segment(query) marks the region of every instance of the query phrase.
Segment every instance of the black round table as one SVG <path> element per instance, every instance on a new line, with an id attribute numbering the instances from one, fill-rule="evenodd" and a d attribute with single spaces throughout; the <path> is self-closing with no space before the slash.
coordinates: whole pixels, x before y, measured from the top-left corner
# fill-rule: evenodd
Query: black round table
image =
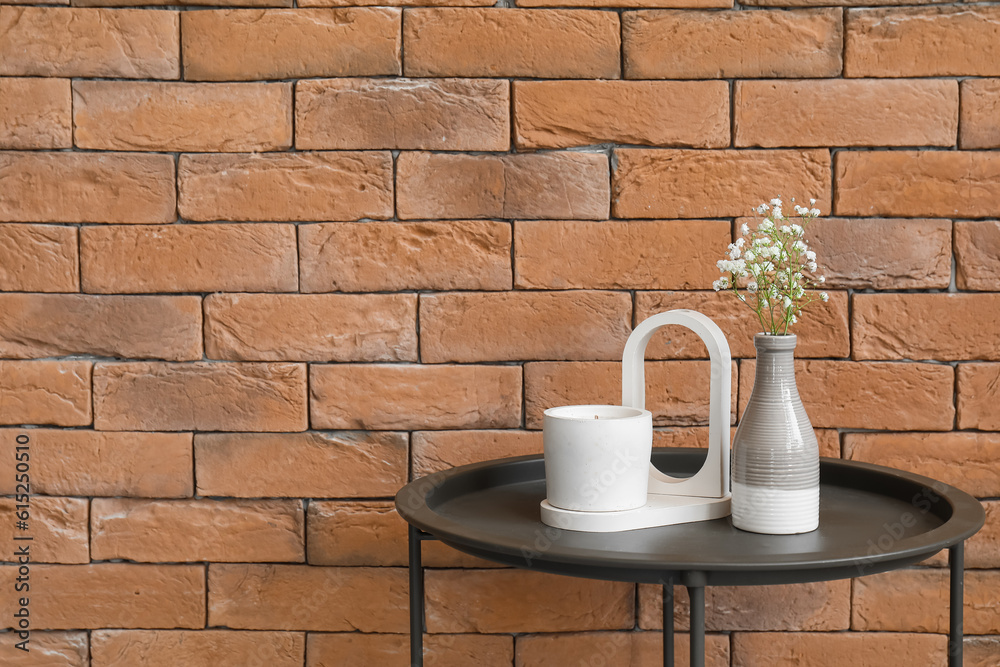
<path id="1" fill-rule="evenodd" d="M 673 584 L 686 585 L 691 599 L 691 667 L 704 666 L 704 587 L 714 585 L 751 585 L 801 583 L 864 576 L 912 565 L 949 548 L 950 582 L 949 667 L 962 665 L 963 542 L 982 527 L 986 518 L 980 502 L 965 492 L 929 478 L 876 465 L 822 458 L 820 528 L 808 534 L 782 536 L 754 534 L 735 529 L 730 518 L 614 533 L 589 533 L 558 529 L 541 523 L 538 503 L 545 498 L 544 461 L 539 455 L 473 464 L 435 473 L 407 484 L 396 496 L 396 509 L 409 524 L 411 665 L 423 665 L 424 599 L 420 542 L 434 538 L 468 554 L 520 568 L 597 579 L 663 584 L 664 602 L 664 666 L 673 664 Z M 679 477 L 696 473 L 705 459 L 704 449 L 654 450 L 653 463 L 662 471 Z"/>

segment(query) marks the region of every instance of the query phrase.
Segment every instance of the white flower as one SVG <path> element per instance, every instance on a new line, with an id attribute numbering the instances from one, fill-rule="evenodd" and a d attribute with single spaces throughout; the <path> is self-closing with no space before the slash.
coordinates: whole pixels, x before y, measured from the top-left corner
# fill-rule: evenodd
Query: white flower
<path id="1" fill-rule="evenodd" d="M 713 290 L 718 291 L 728 288 L 728 277 L 721 277 L 721 278 L 713 282 Z"/>
<path id="2" fill-rule="evenodd" d="M 786 234 L 788 234 L 792 231 L 790 226 L 786 225 L 785 225 L 781 227 L 781 231 Z"/>
<path id="3" fill-rule="evenodd" d="M 783 305 L 786 309 L 787 308 L 791 307 L 792 303 L 791 299 L 787 296 L 786 296 L 784 297 L 783 298 Z"/>
<path id="4" fill-rule="evenodd" d="M 773 230 L 774 226 L 773 221 L 767 219 L 763 221 L 758 225 L 758 231 L 769 231 Z"/>
<path id="5" fill-rule="evenodd" d="M 728 254 L 730 258 L 734 260 L 740 258 L 741 252 L 739 248 L 736 244 L 730 244 L 728 248 Z"/>
<path id="6" fill-rule="evenodd" d="M 757 292 L 758 288 L 758 284 L 755 282 L 751 281 L 747 286 L 747 290 L 752 293 L 753 293 Z"/>
<path id="7" fill-rule="evenodd" d="M 775 206 L 772 212 L 772 219 L 781 219 L 783 216 L 783 212 L 780 206 Z"/>
<path id="8" fill-rule="evenodd" d="M 820 297 L 823 302 L 827 302 L 829 299 L 828 293 L 824 292 L 820 292 Z"/>
<path id="9" fill-rule="evenodd" d="M 818 208 L 814 208 L 809 211 L 810 215 L 814 217 L 819 216 L 821 212 Z"/>
<path id="10" fill-rule="evenodd" d="M 816 254 L 814 251 L 810 250 L 806 250 L 805 253 L 806 259 L 811 262 L 815 261 L 816 259 Z"/>
<path id="11" fill-rule="evenodd" d="M 741 232 L 744 236 L 749 235 L 750 232 L 749 227 L 746 223 L 743 223 L 741 227 Z"/>
<path id="12" fill-rule="evenodd" d="M 821 284 L 826 282 L 824 281 L 826 280 L 824 275 L 822 275 L 818 277 L 817 282 Z"/>
<path id="13" fill-rule="evenodd" d="M 791 227 L 792 231 L 798 236 L 801 236 L 804 232 L 804 231 L 803 227 L 797 224 L 792 224 Z"/>
<path id="14" fill-rule="evenodd" d="M 794 208 L 795 213 L 800 216 L 806 215 L 808 213 L 808 209 L 799 205 L 795 205 Z"/>
<path id="15" fill-rule="evenodd" d="M 761 205 L 757 207 L 756 212 L 761 215 L 765 213 L 769 210 L 769 206 L 766 204 L 761 204 Z"/>
<path id="16" fill-rule="evenodd" d="M 745 251 L 744 255 L 744 259 L 748 261 L 749 262 L 753 261 L 756 257 L 756 256 L 753 251 L 749 249 Z"/>
<path id="17" fill-rule="evenodd" d="M 806 252 L 808 249 L 807 245 L 801 240 L 797 240 L 793 245 L 793 249 L 799 252 Z"/>
<path id="18" fill-rule="evenodd" d="M 782 200 L 779 198 L 774 198 L 770 200 L 770 204 L 775 207 L 781 207 L 782 205 Z"/>
<path id="19" fill-rule="evenodd" d="M 811 271 L 815 271 L 819 268 L 818 267 L 817 263 L 815 261 L 811 261 L 807 263 L 807 268 Z"/>
<path id="20" fill-rule="evenodd" d="M 745 243 L 745 239 L 741 237 L 736 240 L 735 245 L 738 247 L 742 247 Z"/>
<path id="21" fill-rule="evenodd" d="M 813 198 L 809 200 L 810 205 L 813 206 L 815 205 L 816 201 L 817 200 Z"/>
<path id="22" fill-rule="evenodd" d="M 789 320 L 789 324 L 793 324 L 797 322 L 797 319 L 795 315 L 794 314 L 790 316 Z"/>

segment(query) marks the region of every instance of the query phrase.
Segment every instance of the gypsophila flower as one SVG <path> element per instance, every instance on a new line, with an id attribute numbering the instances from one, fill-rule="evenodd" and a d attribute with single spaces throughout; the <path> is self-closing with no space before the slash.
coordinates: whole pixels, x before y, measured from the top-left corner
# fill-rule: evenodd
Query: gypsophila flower
<path id="1" fill-rule="evenodd" d="M 821 292 L 820 295 L 820 299 L 824 302 L 828 302 L 829 298 L 829 294 L 825 292 Z"/>
<path id="2" fill-rule="evenodd" d="M 750 281 L 747 286 L 747 290 L 752 293 L 753 293 L 757 292 L 758 288 L 758 286 L 756 282 Z"/>

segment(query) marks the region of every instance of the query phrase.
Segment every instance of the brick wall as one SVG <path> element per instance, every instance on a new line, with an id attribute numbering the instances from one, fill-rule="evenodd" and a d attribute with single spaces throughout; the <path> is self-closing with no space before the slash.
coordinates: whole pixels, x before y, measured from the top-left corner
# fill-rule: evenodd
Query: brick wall
<path id="1" fill-rule="evenodd" d="M 220 0 L 216 7 L 157 6 L 157 0 L 74 0 L 71 7 L 0 0 L 0 455 L 0 549 L 14 550 L 14 441 L 26 434 L 31 447 L 31 654 L 15 651 L 13 633 L 0 635 L 3 665 L 253 667 L 406 665 L 406 532 L 389 499 L 406 480 L 450 465 L 541 450 L 540 412 L 557 403 L 618 402 L 621 347 L 635 322 L 670 307 L 698 308 L 721 323 L 733 348 L 736 406 L 745 405 L 753 378 L 752 315 L 711 291 L 714 268 L 741 217 L 770 196 L 816 198 L 825 215 L 811 230 L 832 294 L 801 323 L 798 381 L 826 455 L 888 464 L 938 477 L 986 499 L 987 527 L 968 547 L 966 665 L 1000 665 L 1000 102 L 1000 7 L 990 3 L 864 7 L 865 0 L 753 0 L 748 8 L 720 0 L 591 0 L 525 0 L 516 7 L 351 7 L 347 0 Z M 660 601 L 655 587 L 561 578 L 503 569 L 427 543 L 430 665 L 646 667 L 659 664 Z M 709 592 L 709 664 L 745 667 L 808 665 L 911 667 L 945 664 L 945 572 L 940 557 L 925 567 L 852 581 Z M 653 341 L 647 373 L 659 444 L 697 444 L 706 438 L 707 360 L 697 340 L 677 334 Z M 13 624 L 15 568 L 0 564 L 0 626 Z M 415 0 L 415 4 L 476 5 L 478 0 Z M 682 590 L 678 626 L 688 623 Z"/>

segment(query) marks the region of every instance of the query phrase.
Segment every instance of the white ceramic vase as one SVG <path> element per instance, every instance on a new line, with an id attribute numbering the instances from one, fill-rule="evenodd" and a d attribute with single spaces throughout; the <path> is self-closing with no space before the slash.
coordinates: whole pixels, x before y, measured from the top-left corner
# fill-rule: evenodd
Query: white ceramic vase
<path id="1" fill-rule="evenodd" d="M 796 335 L 771 335 L 760 333 L 754 339 L 757 355 L 754 388 L 735 435 L 732 450 L 732 518 L 734 526 L 747 531 L 769 534 L 792 534 L 810 532 L 819 526 L 819 459 L 817 439 L 798 392 L 794 372 L 794 351 L 797 341 Z"/>

